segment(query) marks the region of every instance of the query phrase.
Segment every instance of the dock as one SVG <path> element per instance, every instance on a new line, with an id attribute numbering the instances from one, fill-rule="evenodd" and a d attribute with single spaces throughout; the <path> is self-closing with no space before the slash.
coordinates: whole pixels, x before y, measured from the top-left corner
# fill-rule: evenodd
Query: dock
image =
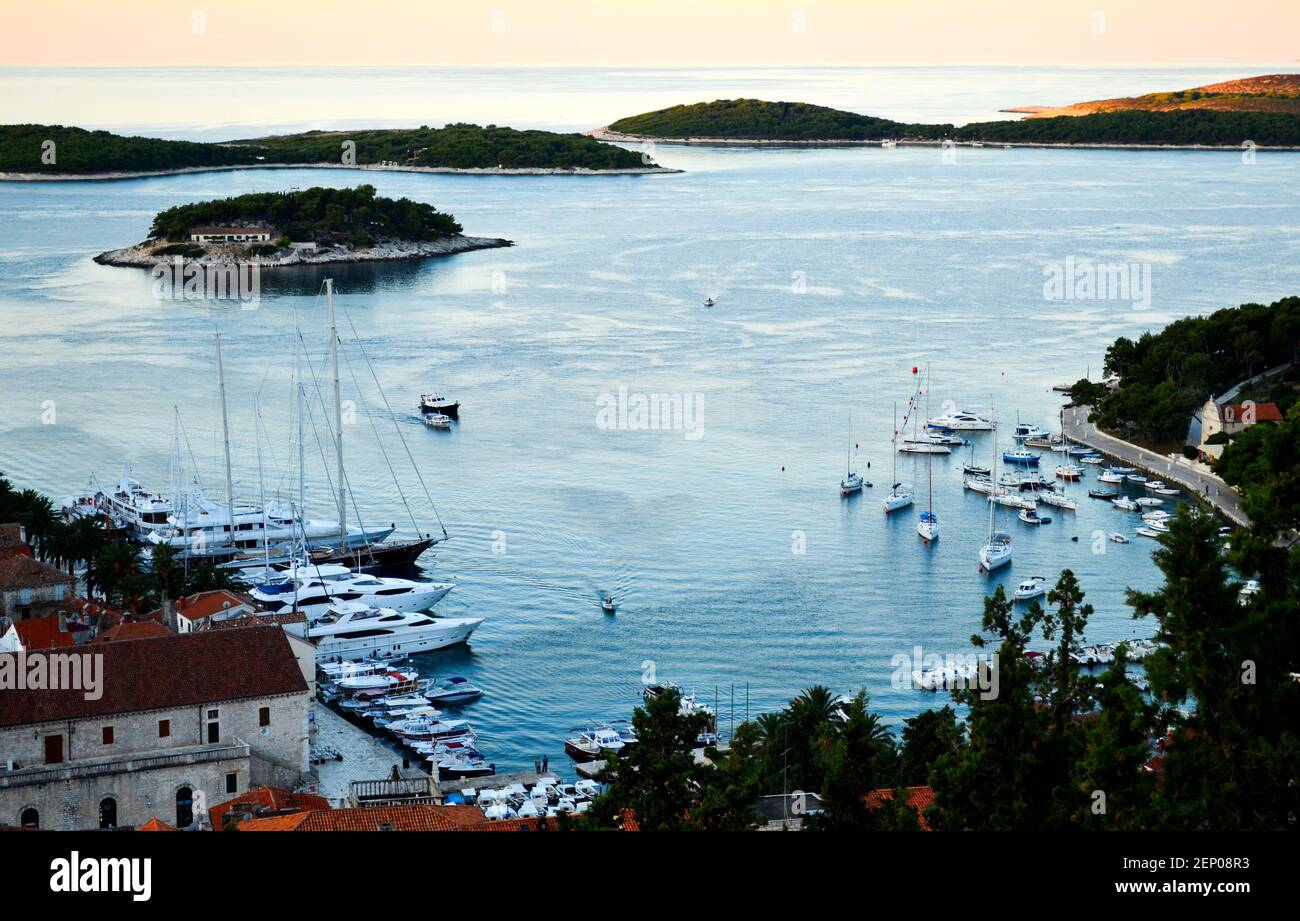
<path id="1" fill-rule="evenodd" d="M 1063 434 L 1072 441 L 1077 442 L 1118 461 L 1124 466 L 1130 466 L 1168 482 L 1176 483 L 1209 504 L 1234 524 L 1244 527 L 1249 526 L 1249 520 L 1241 507 L 1242 496 L 1218 476 L 1182 457 L 1161 455 L 1100 431 L 1087 420 L 1088 407 L 1068 407 L 1063 413 Z"/>
<path id="2" fill-rule="evenodd" d="M 438 785 L 443 796 L 454 793 L 460 793 L 465 789 L 502 788 L 518 782 L 530 790 L 543 777 L 557 777 L 556 772 L 514 772 L 475 777 L 440 781 Z"/>

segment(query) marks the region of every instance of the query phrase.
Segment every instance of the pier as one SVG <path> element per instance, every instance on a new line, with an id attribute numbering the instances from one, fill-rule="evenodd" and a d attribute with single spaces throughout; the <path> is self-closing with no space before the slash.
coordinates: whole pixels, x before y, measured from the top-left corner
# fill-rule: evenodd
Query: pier
<path id="1" fill-rule="evenodd" d="M 1088 407 L 1068 407 L 1063 413 L 1063 433 L 1065 437 L 1117 460 L 1126 466 L 1132 466 L 1166 481 L 1175 483 L 1207 502 L 1226 518 L 1239 526 L 1249 526 L 1249 520 L 1241 507 L 1242 496 L 1219 477 L 1183 458 L 1161 455 L 1100 431 L 1087 420 Z"/>

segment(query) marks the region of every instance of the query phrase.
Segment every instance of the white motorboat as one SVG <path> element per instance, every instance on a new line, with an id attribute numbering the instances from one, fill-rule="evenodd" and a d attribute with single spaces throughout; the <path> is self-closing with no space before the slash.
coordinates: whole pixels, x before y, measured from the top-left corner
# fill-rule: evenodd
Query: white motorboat
<path id="1" fill-rule="evenodd" d="M 1254 595 L 1258 594 L 1261 589 L 1260 584 L 1258 580 L 1251 579 L 1244 582 L 1238 594 L 1238 599 L 1241 604 L 1249 604 Z"/>
<path id="2" fill-rule="evenodd" d="M 885 139 L 881 141 L 881 147 L 884 149 L 891 150 L 897 148 L 897 141 L 890 139 Z"/>
<path id="3" fill-rule="evenodd" d="M 1111 466 L 1110 470 L 1115 473 L 1126 475 L 1136 473 L 1136 468 L 1121 466 Z"/>
<path id="4" fill-rule="evenodd" d="M 194 557 L 218 557 L 241 551 L 260 549 L 266 544 L 290 544 L 299 540 L 314 545 L 337 545 L 343 543 L 340 536 L 346 532 L 346 546 L 352 548 L 382 541 L 394 532 L 390 525 L 376 528 L 341 527 L 337 521 L 304 518 L 289 506 L 273 501 L 264 507 L 257 504 L 235 504 L 233 532 L 229 505 L 207 498 L 200 493 L 182 500 L 182 509 L 168 516 L 166 525 L 149 532 L 146 538 L 153 544 L 167 544 Z"/>
<path id="5" fill-rule="evenodd" d="M 1148 527 L 1138 527 L 1135 532 L 1138 535 L 1150 538 L 1158 538 L 1161 532 L 1160 532 Z"/>
<path id="6" fill-rule="evenodd" d="M 389 691 L 394 688 L 413 686 L 418 676 L 418 671 L 388 669 L 380 671 L 341 675 L 336 682 L 339 688 L 347 692 L 354 693 L 373 691 Z"/>
<path id="7" fill-rule="evenodd" d="M 1159 521 L 1163 522 L 1169 520 L 1172 516 L 1168 512 L 1161 509 L 1155 509 L 1155 510 L 1144 512 L 1141 517 L 1146 521 Z"/>
<path id="8" fill-rule="evenodd" d="M 427 614 L 372 607 L 358 602 L 336 602 L 318 619 L 309 623 L 291 623 L 283 625 L 286 631 L 310 641 L 315 645 L 317 658 L 322 660 L 417 653 L 445 648 L 465 642 L 482 622 L 482 618 L 435 618 Z"/>
<path id="9" fill-rule="evenodd" d="M 1140 474 L 1133 473 L 1129 473 L 1124 476 L 1128 481 L 1136 483 L 1144 483 L 1148 480 L 1146 477 Z"/>
<path id="10" fill-rule="evenodd" d="M 1179 494 L 1179 490 L 1174 488 L 1168 487 L 1167 485 L 1153 490 L 1157 495 L 1166 496 L 1175 496 Z"/>
<path id="11" fill-rule="evenodd" d="M 898 446 L 898 452 L 912 454 L 924 454 L 931 455 L 936 454 L 947 455 L 952 453 L 951 447 L 946 444 L 920 439 L 905 439 L 903 443 Z"/>
<path id="12" fill-rule="evenodd" d="M 990 502 L 997 505 L 1022 510 L 1036 510 L 1037 506 L 1036 499 L 1000 491 L 988 497 Z"/>
<path id="13" fill-rule="evenodd" d="M 1099 465 L 1104 462 L 1101 455 L 1087 455 L 1079 458 L 1079 463 L 1090 465 Z"/>
<path id="14" fill-rule="evenodd" d="M 1050 523 L 1052 518 L 1039 516 L 1035 509 L 1024 509 L 1019 512 L 1018 516 L 1019 520 L 1026 524 L 1034 526 Z"/>
<path id="15" fill-rule="evenodd" d="M 955 431 L 987 431 L 992 429 L 993 425 L 989 416 L 972 409 L 964 409 L 959 411 L 928 419 L 926 423 L 927 428 L 948 429 Z"/>
<path id="16" fill-rule="evenodd" d="M 1042 576 L 1033 576 L 1018 584 L 1013 594 L 1013 601 L 1020 602 L 1047 595 L 1047 578 Z"/>
<path id="17" fill-rule="evenodd" d="M 1112 500 L 1112 505 L 1117 508 L 1124 511 L 1136 511 L 1139 507 L 1135 500 L 1122 496 L 1119 498 Z"/>
<path id="18" fill-rule="evenodd" d="M 379 577 L 356 572 L 344 566 L 332 564 L 298 564 L 284 569 L 282 580 L 253 588 L 249 594 L 270 613 L 276 614 L 302 611 L 310 621 L 322 616 L 334 602 L 355 602 L 407 612 L 428 610 L 452 590 L 455 584 L 444 582 L 424 582 L 392 577 Z"/>
<path id="19" fill-rule="evenodd" d="M 1164 500 L 1160 498 L 1143 496 L 1135 499 L 1135 501 L 1139 506 L 1146 507 L 1157 507 L 1163 504 Z"/>
<path id="20" fill-rule="evenodd" d="M 1069 653 L 1070 658 L 1080 665 L 1087 666 L 1107 665 L 1113 661 L 1113 652 L 1106 646 L 1090 645 L 1072 649 Z"/>
<path id="21" fill-rule="evenodd" d="M 1058 479 L 1074 481 L 1078 481 L 1082 474 L 1081 468 L 1073 464 L 1068 464 L 1064 465 L 1058 465 L 1055 470 L 1055 475 Z"/>
<path id="22" fill-rule="evenodd" d="M 1120 484 L 1124 482 L 1124 475 L 1110 470 L 1104 470 L 1098 476 L 1098 481 L 1111 484 Z"/>
<path id="23" fill-rule="evenodd" d="M 466 703 L 477 699 L 483 695 L 484 691 L 462 677 L 451 677 L 436 683 L 424 689 L 423 694 L 433 703 L 448 705 L 454 705 Z"/>
<path id="24" fill-rule="evenodd" d="M 1018 441 L 1024 441 L 1030 438 L 1044 439 L 1049 437 L 1050 433 L 1046 430 L 1032 424 L 1026 423 L 1018 423 L 1011 436 Z"/>
<path id="25" fill-rule="evenodd" d="M 402 739 L 408 741 L 435 741 L 441 739 L 460 738 L 473 733 L 472 727 L 467 720 L 462 719 L 448 720 L 424 717 L 418 717 L 404 721 L 398 729 L 398 724 L 390 725 L 389 729 Z"/>
<path id="26" fill-rule="evenodd" d="M 1147 520 L 1145 525 L 1148 529 L 1153 530 L 1159 533 L 1169 533 L 1169 528 L 1164 520 L 1156 519 L 1154 520 Z"/>
<path id="27" fill-rule="evenodd" d="M 487 762 L 476 750 L 470 749 L 464 751 L 430 755 L 428 760 L 436 765 L 439 779 L 446 780 L 495 775 L 495 764 Z"/>
<path id="28" fill-rule="evenodd" d="M 565 752 L 576 761 L 585 762 L 621 752 L 625 744 L 619 732 L 610 725 L 596 725 L 589 729 L 578 730 L 575 736 L 565 740 Z"/>
<path id="29" fill-rule="evenodd" d="M 97 492 L 91 501 L 100 513 L 105 514 L 133 540 L 146 540 L 151 533 L 167 527 L 169 518 L 174 511 L 173 499 L 146 489 L 136 480 L 130 477 L 128 466 L 124 464 L 120 481 L 115 489 Z M 79 504 L 73 503 L 74 511 L 80 508 Z"/>
<path id="30" fill-rule="evenodd" d="M 423 423 L 428 427 L 438 429 L 450 429 L 452 422 L 451 417 L 441 413 L 431 413 L 423 416 Z"/>
<path id="31" fill-rule="evenodd" d="M 436 414 L 458 420 L 459 403 L 440 394 L 434 393 L 421 394 L 419 409 L 424 414 Z"/>
<path id="32" fill-rule="evenodd" d="M 1130 539 L 1124 535 L 1118 532 L 1113 532 L 1109 534 L 1109 540 L 1116 543 L 1125 544 L 1130 543 Z"/>

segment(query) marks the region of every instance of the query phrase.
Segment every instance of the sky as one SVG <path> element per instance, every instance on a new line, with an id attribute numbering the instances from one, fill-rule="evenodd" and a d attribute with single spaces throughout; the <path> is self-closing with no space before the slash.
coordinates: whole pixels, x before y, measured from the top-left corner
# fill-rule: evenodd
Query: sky
<path id="1" fill-rule="evenodd" d="M 188 0 L 4 0 L 0 13 L 0 65 L 410 64 L 488 66 L 830 64 L 1162 64 L 1300 61 L 1300 0 L 819 0 Z"/>

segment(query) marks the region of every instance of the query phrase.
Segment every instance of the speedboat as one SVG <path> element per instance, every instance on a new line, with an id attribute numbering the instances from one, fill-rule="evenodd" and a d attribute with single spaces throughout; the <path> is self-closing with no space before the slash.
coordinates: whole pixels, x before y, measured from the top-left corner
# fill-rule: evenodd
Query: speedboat
<path id="1" fill-rule="evenodd" d="M 1135 532 L 1138 535 L 1150 538 L 1158 538 L 1161 532 L 1160 532 L 1148 527 L 1138 527 Z"/>
<path id="2" fill-rule="evenodd" d="M 1112 491 L 1102 490 L 1089 490 L 1088 493 L 1089 497 L 1096 499 L 1113 500 L 1120 497 L 1120 493 Z"/>
<path id="3" fill-rule="evenodd" d="M 1098 476 L 1098 481 L 1110 484 L 1120 484 L 1124 482 L 1124 475 L 1109 469 L 1101 472 Z"/>
<path id="4" fill-rule="evenodd" d="M 450 429 L 453 418 L 441 413 L 430 413 L 423 416 L 423 422 L 427 427 L 439 429 Z"/>
<path id="5" fill-rule="evenodd" d="M 1146 527 L 1159 533 L 1169 533 L 1169 528 L 1164 520 L 1156 519 L 1154 520 L 1147 520 Z"/>
<path id="6" fill-rule="evenodd" d="M 1133 473 L 1129 473 L 1124 475 L 1128 481 L 1138 483 L 1144 483 L 1148 480 L 1144 475 Z"/>
<path id="7" fill-rule="evenodd" d="M 895 483 L 889 494 L 884 497 L 883 504 L 886 514 L 896 510 L 910 506 L 913 502 L 913 489 L 912 484 L 900 483 Z"/>
<path id="8" fill-rule="evenodd" d="M 926 420 L 926 428 L 949 429 L 955 431 L 987 431 L 993 428 L 989 415 L 970 409 L 965 409 Z"/>
<path id="9" fill-rule="evenodd" d="M 596 725 L 591 728 L 577 731 L 577 735 L 565 740 L 565 752 L 576 761 L 585 762 L 621 752 L 624 747 L 624 742 L 618 731 L 607 725 Z"/>
<path id="10" fill-rule="evenodd" d="M 420 411 L 425 414 L 439 414 L 454 419 L 458 419 L 459 402 L 451 400 L 440 394 L 432 393 L 421 394 L 420 403 Z"/>
<path id="11" fill-rule="evenodd" d="M 1111 532 L 1108 539 L 1112 542 L 1123 544 L 1130 543 L 1130 539 L 1124 535 L 1118 532 Z"/>
<path id="12" fill-rule="evenodd" d="M 1013 594 L 1013 601 L 1020 602 L 1047 595 L 1047 579 L 1042 576 L 1033 576 L 1028 579 L 1019 583 Z"/>
<path id="13" fill-rule="evenodd" d="M 930 511 L 923 511 L 920 515 L 917 526 L 918 533 L 924 542 L 928 543 L 937 539 L 939 535 L 939 521 L 937 515 Z"/>
<path id="14" fill-rule="evenodd" d="M 317 658 L 323 660 L 414 653 L 436 650 L 467 642 L 471 634 L 482 622 L 482 618 L 459 618 L 435 617 L 419 612 L 401 612 L 388 608 L 377 608 L 358 602 L 336 602 L 324 614 L 312 623 L 284 623 L 284 630 L 315 644 Z"/>
<path id="15" fill-rule="evenodd" d="M 1126 511 L 1136 511 L 1139 507 L 1135 501 L 1127 497 L 1122 497 L 1112 500 L 1112 504 L 1118 509 Z"/>
<path id="16" fill-rule="evenodd" d="M 1106 665 L 1113 661 L 1113 654 L 1107 647 L 1090 645 L 1072 649 L 1069 653 L 1070 658 L 1080 665 L 1087 666 Z"/>
<path id="17" fill-rule="evenodd" d="M 1040 455 L 1030 451 L 1022 448 L 1003 452 L 1002 458 L 1006 463 L 1023 465 L 1036 466 L 1040 460 Z"/>
<path id="18" fill-rule="evenodd" d="M 1012 436 L 1016 441 L 1023 441 L 1030 438 L 1047 438 L 1050 433 L 1046 430 L 1034 425 L 1027 423 L 1021 423 L 1016 426 Z"/>
<path id="19" fill-rule="evenodd" d="M 979 551 L 979 557 L 981 569 L 986 572 L 991 572 L 1010 562 L 1012 555 L 1012 539 L 1009 534 L 1002 532 L 996 532 L 991 535 L 988 543 Z"/>
<path id="20" fill-rule="evenodd" d="M 1019 520 L 1027 524 L 1036 526 L 1043 524 L 1050 523 L 1052 519 L 1049 517 L 1041 517 L 1035 510 L 1029 509 L 1023 509 L 1018 516 Z"/>
<path id="21" fill-rule="evenodd" d="M 601 605 L 603 611 L 608 614 L 613 614 L 616 610 L 616 605 L 612 597 L 607 596 L 602 600 Z"/>
<path id="22" fill-rule="evenodd" d="M 862 490 L 864 483 L 862 476 L 855 472 L 848 472 L 841 482 L 840 489 L 842 496 L 848 496 Z"/>
<path id="23" fill-rule="evenodd" d="M 483 695 L 483 691 L 462 677 L 451 677 L 426 688 L 423 692 L 424 696 L 432 703 L 455 705 L 469 702 L 477 699 Z"/>
<path id="24" fill-rule="evenodd" d="M 454 583 L 440 582 L 426 582 L 390 577 L 379 577 L 357 572 L 344 566 L 333 564 L 297 564 L 291 567 L 277 567 L 277 580 L 255 587 L 248 593 L 268 612 L 274 614 L 302 612 L 311 620 L 322 616 L 334 602 L 359 602 L 406 612 L 426 611 L 454 589 Z"/>
<path id="25" fill-rule="evenodd" d="M 495 774 L 495 765 L 486 761 L 477 751 L 471 748 L 455 752 L 430 755 L 427 760 L 437 766 L 439 779 L 456 779 L 472 777 L 490 776 Z"/>
<path id="26" fill-rule="evenodd" d="M 711 297 L 707 297 L 702 304 L 706 307 L 710 307 L 714 306 L 715 302 Z"/>
<path id="27" fill-rule="evenodd" d="M 1159 498 L 1143 496 L 1144 497 L 1138 497 L 1135 501 L 1139 506 L 1148 507 L 1157 507 L 1163 504 L 1164 500 Z"/>

